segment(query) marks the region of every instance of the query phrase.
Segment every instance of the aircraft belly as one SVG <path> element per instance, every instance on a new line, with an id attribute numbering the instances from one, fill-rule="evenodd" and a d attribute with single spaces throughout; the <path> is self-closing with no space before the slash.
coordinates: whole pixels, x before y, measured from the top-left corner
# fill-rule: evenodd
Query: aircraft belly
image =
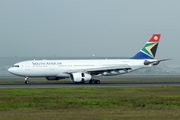
<path id="1" fill-rule="evenodd" d="M 70 75 L 68 74 L 62 73 L 58 73 L 60 74 L 56 75 L 56 77 L 70 77 Z"/>

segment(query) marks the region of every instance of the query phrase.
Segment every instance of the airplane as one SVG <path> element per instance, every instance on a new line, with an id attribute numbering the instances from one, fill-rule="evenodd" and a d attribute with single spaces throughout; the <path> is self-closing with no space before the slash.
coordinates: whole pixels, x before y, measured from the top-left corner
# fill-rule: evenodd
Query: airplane
<path id="1" fill-rule="evenodd" d="M 97 80 L 98 77 L 111 76 L 124 74 L 138 70 L 146 67 L 150 67 L 158 65 L 161 61 L 165 61 L 168 59 L 156 60 L 155 57 L 158 46 L 160 40 L 161 34 L 153 34 L 140 51 L 132 57 L 128 59 L 97 59 L 75 60 L 32 60 L 20 62 L 15 64 L 7 70 L 11 73 L 18 76 L 24 77 L 25 83 L 25 84 L 29 84 L 29 77 L 44 77 L 48 80 L 58 80 L 68 78 L 70 78 L 70 81 L 74 83 L 84 83 L 88 80 L 90 84 L 99 84 L 101 80 Z"/>

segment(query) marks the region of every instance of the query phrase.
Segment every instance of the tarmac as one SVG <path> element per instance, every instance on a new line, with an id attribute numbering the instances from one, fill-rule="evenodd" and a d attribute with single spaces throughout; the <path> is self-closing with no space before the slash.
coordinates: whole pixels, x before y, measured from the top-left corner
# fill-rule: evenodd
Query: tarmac
<path id="1" fill-rule="evenodd" d="M 39 83 L 25 84 L 21 83 L 23 84 L 0 84 L 0 88 L 73 88 L 86 87 L 90 88 L 90 87 L 94 88 L 103 87 L 149 87 L 166 86 L 180 86 L 180 82 L 153 82 L 149 83 L 145 82 L 130 82 L 124 83 L 126 82 L 120 83 L 122 82 L 113 83 L 115 82 L 111 83 L 109 81 L 109 83 L 93 84 L 87 84 L 89 83 L 82 84 L 66 83 Z"/>
<path id="2" fill-rule="evenodd" d="M 53 81 L 48 81 L 44 79 L 31 79 L 29 80 L 30 84 L 24 84 L 24 82 L 23 78 L 0 78 L 0 88 L 73 88 L 86 87 L 90 88 L 107 87 L 149 87 L 168 86 L 180 86 L 180 76 L 178 75 L 146 75 L 144 76 L 140 75 L 138 76 L 125 76 L 122 78 L 106 79 L 102 79 L 100 84 L 90 84 L 87 82 L 83 84 L 77 84 L 73 83 L 68 80 L 63 82 Z"/>

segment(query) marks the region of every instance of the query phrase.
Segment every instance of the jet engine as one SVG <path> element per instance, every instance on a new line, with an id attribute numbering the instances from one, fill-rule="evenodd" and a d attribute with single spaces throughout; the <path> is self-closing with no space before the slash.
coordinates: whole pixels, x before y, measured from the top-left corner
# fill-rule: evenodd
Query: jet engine
<path id="1" fill-rule="evenodd" d="M 70 80 L 73 82 L 85 82 L 87 80 L 91 80 L 92 76 L 90 74 L 86 73 L 74 73 L 70 74 Z"/>

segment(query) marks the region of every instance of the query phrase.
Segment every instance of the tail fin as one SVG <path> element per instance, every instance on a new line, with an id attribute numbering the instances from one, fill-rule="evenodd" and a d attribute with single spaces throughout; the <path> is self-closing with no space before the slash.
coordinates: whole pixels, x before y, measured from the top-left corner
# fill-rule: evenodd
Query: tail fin
<path id="1" fill-rule="evenodd" d="M 141 52 L 139 52 L 134 56 L 130 59 L 154 59 L 155 57 L 158 46 L 160 39 L 161 34 L 153 34 L 151 38 L 149 40 L 140 51 Z"/>

